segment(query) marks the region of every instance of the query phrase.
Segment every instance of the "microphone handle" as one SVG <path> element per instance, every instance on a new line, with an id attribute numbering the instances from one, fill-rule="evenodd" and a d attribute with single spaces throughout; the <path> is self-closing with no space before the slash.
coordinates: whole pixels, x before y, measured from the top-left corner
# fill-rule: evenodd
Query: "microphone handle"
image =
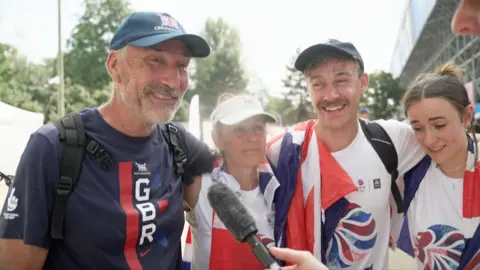
<path id="1" fill-rule="evenodd" d="M 265 268 L 273 270 L 280 270 L 281 268 L 273 258 L 268 249 L 257 237 L 255 234 L 251 234 L 246 239 L 252 250 L 257 258 L 262 264 Z"/>

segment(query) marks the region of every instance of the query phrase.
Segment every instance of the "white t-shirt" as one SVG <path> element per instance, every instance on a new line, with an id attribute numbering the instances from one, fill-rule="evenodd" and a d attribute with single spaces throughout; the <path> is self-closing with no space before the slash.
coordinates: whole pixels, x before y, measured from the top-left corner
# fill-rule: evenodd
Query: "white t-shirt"
<path id="1" fill-rule="evenodd" d="M 443 174 L 436 164 L 433 160 L 411 203 L 407 213 L 411 240 L 415 253 L 418 269 L 458 269 L 460 258 L 465 247 L 465 242 L 464 238 L 471 238 L 480 221 L 480 218 L 464 219 L 462 214 L 463 204 L 463 178 L 451 178 Z"/>
<path id="2" fill-rule="evenodd" d="M 350 145 L 339 151 L 331 153 L 341 166 L 350 176 L 354 184 L 358 187 L 358 191 L 347 195 L 346 199 L 350 202 L 350 209 L 341 220 L 327 249 L 327 266 L 331 269 L 387 269 L 390 231 L 390 209 L 391 177 L 381 160 L 365 136 L 359 124 L 357 135 Z M 425 156 L 416 141 L 410 125 L 393 120 L 379 120 L 375 121 L 382 126 L 390 137 L 397 151 L 398 157 L 398 167 L 399 175 L 403 175 L 420 161 Z"/>
<path id="3" fill-rule="evenodd" d="M 272 194 L 271 198 L 266 198 L 262 193 L 258 185 L 255 189 L 249 191 L 241 190 L 238 182 L 229 174 L 217 168 L 210 174 L 204 174 L 202 177 L 202 183 L 198 201 L 194 209 L 188 213 L 186 218 L 191 227 L 192 233 L 193 254 L 192 259 L 192 270 L 202 270 L 209 269 L 211 248 L 212 226 L 212 216 L 213 210 L 208 200 L 207 194 L 209 186 L 213 183 L 211 175 L 215 175 L 215 181 L 221 181 L 234 191 L 255 220 L 258 229 L 258 233 L 265 243 L 270 242 L 267 246 L 274 245 L 274 210 L 272 204 L 273 196 L 273 192 L 268 194 Z M 223 224 L 215 214 L 215 219 L 214 223 L 216 228 L 223 227 Z"/>

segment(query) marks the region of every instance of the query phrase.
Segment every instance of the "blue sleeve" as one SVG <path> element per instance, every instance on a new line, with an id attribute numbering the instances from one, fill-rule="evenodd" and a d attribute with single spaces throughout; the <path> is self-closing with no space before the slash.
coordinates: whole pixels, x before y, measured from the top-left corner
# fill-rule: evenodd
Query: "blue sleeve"
<path id="1" fill-rule="evenodd" d="M 10 188 L 4 203 L 0 219 L 0 238 L 9 239 L 23 239 L 25 244 L 36 246 L 48 249 L 50 244 L 49 226 L 53 205 L 54 186 L 59 173 L 58 162 L 58 149 L 46 135 L 38 132 L 32 134 L 19 162 L 16 172 L 15 178 Z"/>
<path id="2" fill-rule="evenodd" d="M 181 131 L 183 138 L 182 142 L 184 145 L 187 157 L 187 164 L 186 164 L 184 177 L 188 177 L 199 176 L 204 173 L 208 173 L 212 171 L 214 163 L 216 159 L 215 152 L 207 145 L 198 139 L 192 134 L 179 124 L 175 124 Z"/>

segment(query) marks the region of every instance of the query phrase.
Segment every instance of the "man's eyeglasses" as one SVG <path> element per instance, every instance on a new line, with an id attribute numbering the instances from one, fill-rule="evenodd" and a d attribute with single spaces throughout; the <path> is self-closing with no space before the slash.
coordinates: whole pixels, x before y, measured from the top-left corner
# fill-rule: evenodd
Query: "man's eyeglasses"
<path id="1" fill-rule="evenodd" d="M 3 180 L 7 186 L 10 186 L 14 178 L 14 176 L 12 175 L 7 175 L 1 172 L 0 173 L 0 183 Z"/>

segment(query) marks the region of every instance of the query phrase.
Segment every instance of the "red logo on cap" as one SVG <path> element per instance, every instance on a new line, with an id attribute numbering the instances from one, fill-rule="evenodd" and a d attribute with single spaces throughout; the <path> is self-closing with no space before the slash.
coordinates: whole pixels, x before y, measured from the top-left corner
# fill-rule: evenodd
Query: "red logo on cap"
<path id="1" fill-rule="evenodd" d="M 166 16 L 162 14 L 158 14 L 160 17 L 162 21 L 162 25 L 163 27 L 167 27 L 172 28 L 179 29 L 179 27 L 178 23 L 174 18 L 167 16 Z"/>
<path id="2" fill-rule="evenodd" d="M 244 99 L 245 103 L 250 104 L 254 102 L 252 101 L 254 101 L 252 97 L 245 97 Z"/>

